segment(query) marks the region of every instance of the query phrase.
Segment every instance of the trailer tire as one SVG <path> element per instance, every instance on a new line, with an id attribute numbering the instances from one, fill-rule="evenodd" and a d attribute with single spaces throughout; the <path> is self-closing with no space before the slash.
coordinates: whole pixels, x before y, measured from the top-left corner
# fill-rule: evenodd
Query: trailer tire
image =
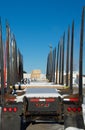
<path id="1" fill-rule="evenodd" d="M 26 129 L 30 124 L 31 123 L 27 121 L 26 118 L 26 113 L 28 109 L 28 100 L 26 96 L 23 98 L 23 112 L 21 116 L 20 115 L 21 119 L 21 125 L 20 130 L 26 130 Z"/>
<path id="2" fill-rule="evenodd" d="M 26 129 L 25 125 L 26 127 L 26 124 L 23 120 L 23 116 L 21 116 L 21 121 L 20 130 L 25 130 Z"/>
<path id="3" fill-rule="evenodd" d="M 26 129 L 30 124 L 30 122 L 28 122 L 25 120 L 23 115 L 21 115 L 21 121 L 20 130 L 26 130 Z"/>
<path id="4" fill-rule="evenodd" d="M 25 114 L 28 109 L 28 101 L 27 97 L 24 97 L 23 100 L 23 110 L 24 116 Z"/>

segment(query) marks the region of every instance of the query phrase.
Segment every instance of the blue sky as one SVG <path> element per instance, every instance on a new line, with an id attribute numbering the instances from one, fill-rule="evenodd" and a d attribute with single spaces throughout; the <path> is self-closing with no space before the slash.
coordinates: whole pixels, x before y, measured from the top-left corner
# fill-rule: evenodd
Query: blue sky
<path id="1" fill-rule="evenodd" d="M 71 28 L 72 22 L 73 18 L 74 19 L 75 25 L 75 34 L 74 59 L 74 64 L 76 71 L 78 68 L 78 56 L 79 52 L 80 34 L 80 30 L 81 18 L 82 8 L 85 4 L 85 0 L 0 0 L 0 15 L 2 19 L 3 31 L 3 40 L 5 41 L 6 38 L 5 33 L 5 20 L 7 19 L 10 25 L 11 30 L 15 35 L 17 43 L 17 45 L 23 55 L 24 63 L 24 70 L 28 72 L 30 72 L 34 69 L 41 69 L 44 74 L 46 70 L 46 64 L 47 56 L 49 52 L 49 45 L 52 44 L 53 48 L 58 46 L 57 45 L 59 40 L 62 36 L 65 30 L 66 36 L 67 37 L 68 24 Z M 85 68 L 85 59 L 84 62 L 84 67 L 82 68 Z M 84 43 L 84 49 L 85 47 L 85 41 Z M 66 43 L 65 44 L 68 42 L 66 41 L 65 40 Z M 85 74 L 85 69 L 84 72 Z"/>

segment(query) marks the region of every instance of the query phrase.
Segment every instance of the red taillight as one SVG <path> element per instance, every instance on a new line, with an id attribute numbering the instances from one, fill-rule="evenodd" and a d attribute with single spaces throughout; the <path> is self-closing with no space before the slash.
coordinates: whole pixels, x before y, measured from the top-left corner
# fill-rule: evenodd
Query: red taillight
<path id="1" fill-rule="evenodd" d="M 67 110 L 69 112 L 71 112 L 72 108 L 71 110 L 71 107 L 68 107 Z"/>
<path id="2" fill-rule="evenodd" d="M 3 112 L 8 112 L 6 111 L 10 112 L 14 111 L 12 112 L 17 112 L 18 108 L 17 110 L 17 107 L 11 108 L 13 107 L 4 107 L 3 110 Z"/>
<path id="3" fill-rule="evenodd" d="M 17 110 L 17 107 L 14 107 L 13 110 L 15 112 L 17 112 L 18 108 Z"/>
<path id="4" fill-rule="evenodd" d="M 9 110 L 7 111 L 12 112 L 12 108 L 11 107 L 7 109 Z"/>
<path id="5" fill-rule="evenodd" d="M 73 107 L 75 108 L 72 108 L 72 111 L 75 112 L 77 111 L 77 108 Z"/>
<path id="6" fill-rule="evenodd" d="M 5 106 L 3 109 L 3 112 L 7 112 L 7 108 Z"/>
<path id="7" fill-rule="evenodd" d="M 83 109 L 80 107 L 77 108 L 78 112 L 79 112 Z"/>
<path id="8" fill-rule="evenodd" d="M 79 112 L 83 109 L 81 107 L 75 108 L 77 107 L 68 107 L 67 110 L 69 112 L 73 111 L 74 112 L 78 111 Z"/>

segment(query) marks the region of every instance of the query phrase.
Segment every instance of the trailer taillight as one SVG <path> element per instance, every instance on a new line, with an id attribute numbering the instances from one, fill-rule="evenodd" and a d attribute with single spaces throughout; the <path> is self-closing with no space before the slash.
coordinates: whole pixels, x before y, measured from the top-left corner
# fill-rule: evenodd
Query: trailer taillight
<path id="1" fill-rule="evenodd" d="M 79 112 L 83 109 L 80 107 L 68 107 L 67 110 L 69 112 L 73 112 L 71 111 L 76 112 L 78 111 Z"/>
<path id="2" fill-rule="evenodd" d="M 9 112 L 12 112 L 12 108 L 10 106 L 8 109 Z"/>
<path id="3" fill-rule="evenodd" d="M 17 112 L 18 108 L 16 107 L 14 107 L 13 110 L 15 112 Z"/>
<path id="4" fill-rule="evenodd" d="M 5 106 L 3 109 L 3 112 L 7 112 L 7 108 Z"/>
<path id="5" fill-rule="evenodd" d="M 14 107 L 4 107 L 3 110 L 3 112 L 17 112 L 18 108 L 16 107 L 12 108 Z"/>
<path id="6" fill-rule="evenodd" d="M 82 107 L 78 107 L 77 111 L 78 109 L 78 112 L 82 111 Z"/>
<path id="7" fill-rule="evenodd" d="M 71 112 L 71 107 L 68 107 L 67 110 L 69 112 Z"/>
<path id="8" fill-rule="evenodd" d="M 76 112 L 77 110 L 76 106 L 75 108 L 74 106 L 72 109 L 73 112 Z"/>

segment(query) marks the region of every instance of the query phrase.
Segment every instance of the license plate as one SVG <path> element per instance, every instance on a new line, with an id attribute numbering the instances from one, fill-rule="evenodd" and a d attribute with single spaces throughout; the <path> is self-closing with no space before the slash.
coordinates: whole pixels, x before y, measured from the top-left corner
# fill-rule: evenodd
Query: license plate
<path id="1" fill-rule="evenodd" d="M 47 102 L 46 104 L 42 103 L 36 103 L 35 106 L 38 107 L 49 107 L 49 104 Z"/>

